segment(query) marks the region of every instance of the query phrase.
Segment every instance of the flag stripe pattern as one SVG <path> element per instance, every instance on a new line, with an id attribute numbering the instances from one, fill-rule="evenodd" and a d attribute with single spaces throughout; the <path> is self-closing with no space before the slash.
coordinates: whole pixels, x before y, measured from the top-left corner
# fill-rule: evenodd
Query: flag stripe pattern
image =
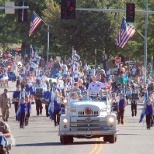
<path id="1" fill-rule="evenodd" d="M 33 12 L 30 25 L 29 36 L 30 37 L 33 33 L 40 23 L 41 23 L 42 19 L 40 18 Z"/>
<path id="2" fill-rule="evenodd" d="M 136 30 L 134 26 L 128 23 L 127 23 L 125 18 L 123 18 L 120 30 L 118 35 L 118 39 L 117 37 L 115 44 L 119 47 L 122 48 L 126 47 L 125 46 L 128 42 L 133 36 L 135 34 Z"/>

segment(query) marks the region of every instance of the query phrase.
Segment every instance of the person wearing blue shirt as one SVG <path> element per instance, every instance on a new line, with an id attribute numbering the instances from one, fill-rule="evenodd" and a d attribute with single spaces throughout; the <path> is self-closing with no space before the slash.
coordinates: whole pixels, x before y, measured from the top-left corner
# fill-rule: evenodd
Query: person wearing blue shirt
<path id="1" fill-rule="evenodd" d="M 124 115 L 125 107 L 127 104 L 125 99 L 124 98 L 124 94 L 122 93 L 120 93 L 120 99 L 118 103 L 118 124 L 120 124 L 120 122 L 123 126 L 124 122 Z"/>
<path id="2" fill-rule="evenodd" d="M 147 129 L 149 129 L 150 131 L 152 118 L 153 112 L 152 99 L 152 97 L 149 97 L 148 101 L 147 102 L 145 110 L 146 118 Z"/>
<path id="3" fill-rule="evenodd" d="M 20 128 L 24 128 L 25 124 L 26 111 L 26 107 L 27 105 L 25 101 L 25 98 L 23 97 L 21 98 L 20 109 Z"/>
<path id="4" fill-rule="evenodd" d="M 20 93 L 20 88 L 18 87 L 17 86 L 16 91 L 13 92 L 13 98 L 12 102 L 13 102 L 15 109 L 16 119 L 17 121 L 17 112 L 20 98 L 21 92 Z"/>
<path id="5" fill-rule="evenodd" d="M 45 104 L 46 116 L 49 117 L 49 115 L 48 110 L 51 97 L 51 95 L 50 88 L 48 86 L 47 91 L 44 92 L 44 98 Z"/>
<path id="6" fill-rule="evenodd" d="M 53 115 L 54 119 L 53 117 L 55 126 L 59 125 L 60 118 L 60 114 L 59 114 L 61 110 L 61 104 L 59 100 L 60 98 L 60 93 L 57 89 L 55 92 L 54 105 L 54 111 Z"/>
<path id="7" fill-rule="evenodd" d="M 26 127 L 28 125 L 29 117 L 30 117 L 31 103 L 28 96 L 25 97 L 26 107 L 26 112 L 25 125 Z"/>

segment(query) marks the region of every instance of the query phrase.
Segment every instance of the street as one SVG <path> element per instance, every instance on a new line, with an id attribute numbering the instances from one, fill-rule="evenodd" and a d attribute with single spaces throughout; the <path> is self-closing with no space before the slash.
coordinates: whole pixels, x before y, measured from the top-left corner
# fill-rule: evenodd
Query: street
<path id="1" fill-rule="evenodd" d="M 146 127 L 145 118 L 143 123 L 139 123 L 139 119 L 142 108 L 142 104 L 138 104 L 138 113 L 136 117 L 131 117 L 130 105 L 127 106 L 125 113 L 125 121 L 124 125 L 119 125 L 119 132 L 117 141 L 115 144 L 105 143 L 103 142 L 103 138 L 91 139 L 74 139 L 74 143 L 71 145 L 61 145 L 58 134 L 58 126 L 54 127 L 54 123 L 50 119 L 45 116 L 45 111 L 44 107 L 42 116 L 36 116 L 35 105 L 32 105 L 32 111 L 29 123 L 30 124 L 24 128 L 26 129 L 19 129 L 19 123 L 15 120 L 14 107 L 12 104 L 10 111 L 10 117 L 8 123 L 11 129 L 11 131 L 16 141 L 16 146 L 12 147 L 11 154 L 52 154 L 50 153 L 58 154 L 62 154 L 60 153 L 67 154 L 106 154 L 144 154 L 148 152 L 148 154 L 153 154 L 154 148 L 153 144 L 154 134 L 154 128 L 151 128 L 151 130 L 147 130 Z M 10 82 L 8 90 L 11 91 L 15 90 L 15 83 Z M 3 87 L 0 90 L 1 94 L 3 91 Z M 9 93 L 12 98 L 12 92 L 9 92 Z"/>

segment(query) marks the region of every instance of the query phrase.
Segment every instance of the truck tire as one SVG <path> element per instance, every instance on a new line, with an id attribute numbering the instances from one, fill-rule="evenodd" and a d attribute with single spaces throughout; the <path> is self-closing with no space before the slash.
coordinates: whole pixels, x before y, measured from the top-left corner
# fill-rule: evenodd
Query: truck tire
<path id="1" fill-rule="evenodd" d="M 109 136 L 109 142 L 111 143 L 115 143 L 117 139 L 117 136 L 113 135 Z"/>
<path id="2" fill-rule="evenodd" d="M 108 136 L 104 136 L 104 142 L 108 142 L 109 141 Z"/>
<path id="3" fill-rule="evenodd" d="M 73 137 L 71 136 L 60 136 L 60 140 L 62 144 L 72 144 L 73 142 Z"/>

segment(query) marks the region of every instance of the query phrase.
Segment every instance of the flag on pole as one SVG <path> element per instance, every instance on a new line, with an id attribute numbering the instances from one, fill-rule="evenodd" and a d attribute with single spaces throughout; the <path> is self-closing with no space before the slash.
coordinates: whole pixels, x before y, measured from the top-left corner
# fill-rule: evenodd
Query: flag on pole
<path id="1" fill-rule="evenodd" d="M 31 36 L 40 23 L 41 23 L 42 20 L 34 11 L 31 18 L 30 28 L 29 33 L 29 38 Z"/>
<path id="2" fill-rule="evenodd" d="M 127 24 L 125 17 L 124 19 L 123 17 L 121 27 L 118 35 L 118 39 L 117 37 L 115 44 L 119 47 L 122 48 L 126 47 L 125 46 L 128 42 L 133 36 L 135 34 L 136 30 L 134 26 L 128 23 Z"/>

